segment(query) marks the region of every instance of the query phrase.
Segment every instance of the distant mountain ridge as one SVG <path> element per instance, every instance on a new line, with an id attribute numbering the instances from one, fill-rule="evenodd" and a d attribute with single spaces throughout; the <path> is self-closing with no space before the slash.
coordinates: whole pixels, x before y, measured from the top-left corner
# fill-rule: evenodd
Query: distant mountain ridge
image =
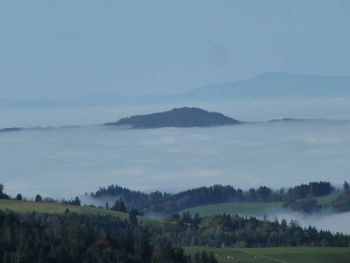
<path id="1" fill-rule="evenodd" d="M 80 99 L 62 100 L 24 100 L 0 98 L 0 109 L 28 109 L 32 108 L 95 107 L 129 105 L 153 104 L 166 103 L 179 103 L 202 102 L 218 101 L 241 100 L 278 99 L 328 98 L 345 97 L 350 97 L 350 77 L 346 76 L 339 76 L 329 77 L 312 75 L 292 74 L 281 72 L 272 72 L 259 75 L 255 77 L 232 82 L 225 83 L 213 84 L 180 93 L 172 94 L 157 93 L 144 95 L 139 97 L 131 97 L 118 94 L 98 94 L 86 96 Z"/>
<path id="2" fill-rule="evenodd" d="M 194 97 L 198 100 L 204 101 L 209 100 L 239 100 L 262 99 L 282 99 L 317 98 L 350 96 L 350 77 L 345 77 L 341 76 L 335 77 L 329 77 L 312 75 L 292 74 L 281 72 L 273 72 L 271 73 L 267 73 L 248 79 L 228 83 L 214 84 L 195 89 L 184 93 L 180 96 L 190 97 Z"/>
<path id="3" fill-rule="evenodd" d="M 146 115 L 139 115 L 121 119 L 116 122 L 108 123 L 105 125 L 120 126 L 130 126 L 133 128 L 151 128 L 174 127 L 207 127 L 216 126 L 231 125 L 240 124 L 241 122 L 232 118 L 226 116 L 220 113 L 214 112 L 209 112 L 199 108 L 184 107 L 180 108 L 175 108 L 169 111 L 162 112 L 158 113 L 154 113 Z"/>

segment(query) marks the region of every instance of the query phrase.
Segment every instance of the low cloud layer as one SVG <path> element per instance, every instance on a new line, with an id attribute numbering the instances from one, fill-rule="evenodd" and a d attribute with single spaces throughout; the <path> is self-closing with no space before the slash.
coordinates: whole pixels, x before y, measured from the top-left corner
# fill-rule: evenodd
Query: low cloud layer
<path id="1" fill-rule="evenodd" d="M 25 195 L 32 195 L 39 193 L 55 197 L 66 197 L 96 190 L 101 186 L 117 184 L 139 190 L 160 190 L 175 191 L 191 187 L 216 184 L 228 184 L 246 189 L 250 187 L 265 185 L 276 188 L 314 181 L 325 180 L 339 185 L 348 178 L 350 167 L 347 156 L 350 156 L 350 123 L 342 122 L 330 123 L 326 121 L 319 121 L 311 124 L 302 122 L 292 123 L 263 123 L 213 128 L 193 128 L 179 129 L 173 128 L 137 130 L 128 130 L 111 127 L 92 127 L 75 129 L 43 131 L 26 131 L 15 133 L 7 133 L 0 136 L 1 179 L 10 194 L 21 192 Z"/>
<path id="2" fill-rule="evenodd" d="M 283 212 L 270 215 L 269 218 L 273 219 L 274 218 L 278 218 L 278 220 L 285 219 L 290 222 L 292 220 L 297 221 L 300 226 L 304 227 L 313 226 L 319 229 L 330 231 L 333 233 L 345 233 L 350 234 L 350 227 L 349 223 L 350 216 L 350 212 L 337 214 L 313 215 L 304 214 L 296 212 Z"/>
<path id="3" fill-rule="evenodd" d="M 0 182 L 5 184 L 5 191 L 12 195 L 20 193 L 29 198 L 38 193 L 55 198 L 68 198 L 88 192 L 96 191 L 100 186 L 116 184 L 138 190 L 150 191 L 157 190 L 174 192 L 188 188 L 216 184 L 228 184 L 245 189 L 265 185 L 275 188 L 292 186 L 313 181 L 325 180 L 339 185 L 348 179 L 350 148 L 350 123 L 345 119 L 350 119 L 350 102 L 346 99 L 317 100 L 229 102 L 218 105 L 210 104 L 191 105 L 222 112 L 239 120 L 266 120 L 284 117 L 327 119 L 335 119 L 331 121 L 261 123 L 213 128 L 187 128 L 183 129 L 169 128 L 150 130 L 128 130 L 109 127 L 90 126 L 85 128 L 38 131 L 28 131 L 0 134 Z M 169 109 L 177 105 L 159 105 L 128 108 L 71 109 L 43 111 L 26 111 L 1 112 L 1 127 L 19 126 L 24 127 L 75 124 L 101 123 L 138 113 L 147 113 Z M 278 215 L 296 219 L 303 225 L 313 224 L 320 228 L 350 233 L 346 223 L 350 213 L 338 215 L 313 218 L 295 214 Z"/>
<path id="4" fill-rule="evenodd" d="M 116 121 L 121 118 L 137 114 L 146 114 L 154 112 L 170 110 L 175 107 L 191 106 L 198 107 L 211 111 L 217 111 L 236 119 L 244 121 L 264 121 L 279 118 L 289 117 L 302 118 L 345 119 L 350 120 L 350 98 L 333 98 L 327 99 L 323 98 L 319 99 L 315 99 L 267 100 L 233 101 L 204 103 L 178 104 L 167 104 L 124 106 L 89 108 L 69 108 L 38 110 L 0 110 L 0 129 L 14 126 L 18 127 L 49 126 L 80 125 L 95 124 Z"/>

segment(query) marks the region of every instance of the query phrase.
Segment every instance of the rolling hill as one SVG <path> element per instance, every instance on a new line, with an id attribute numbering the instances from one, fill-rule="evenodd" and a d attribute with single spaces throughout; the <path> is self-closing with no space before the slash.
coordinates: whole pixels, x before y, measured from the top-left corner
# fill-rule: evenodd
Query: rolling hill
<path id="1" fill-rule="evenodd" d="M 199 108 L 184 107 L 182 108 L 175 108 L 169 111 L 162 112 L 158 113 L 154 113 L 146 115 L 142 115 L 132 116 L 127 118 L 123 118 L 116 122 L 108 123 L 105 125 L 114 126 L 130 126 L 133 128 L 151 128 L 174 127 L 207 127 L 216 126 L 231 125 L 240 124 L 240 122 L 236 120 L 226 116 L 220 113 L 206 111 Z"/>

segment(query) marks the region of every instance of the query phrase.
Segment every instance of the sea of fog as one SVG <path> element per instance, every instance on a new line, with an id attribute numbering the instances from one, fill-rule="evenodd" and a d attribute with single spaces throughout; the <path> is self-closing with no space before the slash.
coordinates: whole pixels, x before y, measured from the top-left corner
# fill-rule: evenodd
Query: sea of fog
<path id="1" fill-rule="evenodd" d="M 5 184 L 5 191 L 12 195 L 20 193 L 29 198 L 38 193 L 55 198 L 68 198 L 88 192 L 95 191 L 101 186 L 116 184 L 138 190 L 150 191 L 157 190 L 174 192 L 192 187 L 217 184 L 228 184 L 245 189 L 262 185 L 276 188 L 292 186 L 313 181 L 326 180 L 338 185 L 349 179 L 350 163 L 350 99 L 308 100 L 256 101 L 195 104 L 185 106 L 199 106 L 208 110 L 218 111 L 240 120 L 257 122 L 242 125 L 206 128 L 171 128 L 134 130 L 94 125 L 78 128 L 0 133 L 0 182 Z M 44 126 L 83 125 L 103 123 L 134 114 L 141 114 L 170 109 L 184 105 L 139 106 L 78 109 L 63 109 L 12 111 L 0 111 L 0 128 L 17 126 L 22 127 Z M 320 119 L 310 121 L 269 123 L 264 121 L 284 117 Z M 319 226 L 328 225 L 324 222 L 336 222 L 345 216 L 345 221 L 350 219 L 350 214 L 344 214 L 337 218 L 322 219 Z M 350 232 L 345 226 L 340 231 Z M 343 225 L 332 223 L 334 227 Z M 302 219 L 305 224 L 310 221 Z"/>
<path id="2" fill-rule="evenodd" d="M 219 111 L 231 117 L 244 121 L 253 121 L 250 124 L 210 128 L 173 128 L 133 130 L 99 126 L 95 124 L 113 121 L 126 116 L 166 110 L 185 105 L 153 105 L 98 108 L 53 109 L 10 111 L 0 111 L 0 128 L 13 127 L 55 126 L 74 125 L 92 125 L 74 129 L 62 129 L 42 131 L 26 131 L 0 134 L 0 181 L 6 185 L 7 192 L 13 194 L 20 192 L 29 197 L 39 193 L 56 197 L 68 197 L 86 192 L 95 191 L 98 187 L 113 184 L 117 184 L 139 190 L 150 191 L 156 189 L 174 192 L 190 187 L 215 184 L 229 184 L 243 188 L 255 187 L 263 184 L 275 188 L 294 185 L 315 180 L 326 180 L 339 185 L 349 177 L 350 129 L 350 97 L 338 99 L 287 100 L 271 101 L 236 101 L 221 103 L 207 103 L 187 105 L 200 107 L 212 111 Z M 311 121 L 271 123 L 265 121 L 284 117 L 316 119 Z"/>

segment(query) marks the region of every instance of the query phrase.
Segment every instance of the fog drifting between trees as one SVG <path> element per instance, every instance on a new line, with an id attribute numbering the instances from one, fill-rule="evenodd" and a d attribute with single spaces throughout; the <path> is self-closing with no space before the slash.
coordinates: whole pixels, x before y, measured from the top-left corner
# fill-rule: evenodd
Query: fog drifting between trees
<path id="1" fill-rule="evenodd" d="M 211 128 L 191 128 L 181 129 L 171 128 L 140 130 L 128 130 L 111 127 L 92 126 L 75 129 L 64 129 L 44 131 L 28 131 L 0 134 L 1 181 L 5 184 L 7 193 L 14 196 L 19 192 L 28 197 L 32 197 L 36 194 L 58 198 L 68 198 L 88 192 L 95 191 L 101 186 L 116 184 L 138 190 L 150 191 L 157 190 L 174 192 L 192 187 L 217 184 L 228 184 L 245 189 L 264 185 L 275 188 L 292 186 L 313 181 L 329 181 L 339 186 L 348 178 L 350 149 L 350 122 L 350 102 L 344 99 L 315 100 L 295 100 L 280 102 L 263 101 L 235 102 L 220 104 L 199 104 L 193 105 L 212 111 L 218 111 L 242 121 L 262 121 L 284 117 L 329 119 L 309 122 L 256 123 L 246 125 Z M 176 105 L 159 105 L 119 108 L 74 109 L 70 115 L 70 110 L 16 111 L 2 112 L 1 128 L 17 126 L 27 127 L 53 125 L 90 124 L 114 121 L 121 117 L 170 109 Z M 329 223 L 333 226 L 346 225 L 337 221 L 350 214 L 344 214 L 318 222 L 320 227 Z M 317 223 L 317 221 L 307 219 L 306 223 Z"/>

